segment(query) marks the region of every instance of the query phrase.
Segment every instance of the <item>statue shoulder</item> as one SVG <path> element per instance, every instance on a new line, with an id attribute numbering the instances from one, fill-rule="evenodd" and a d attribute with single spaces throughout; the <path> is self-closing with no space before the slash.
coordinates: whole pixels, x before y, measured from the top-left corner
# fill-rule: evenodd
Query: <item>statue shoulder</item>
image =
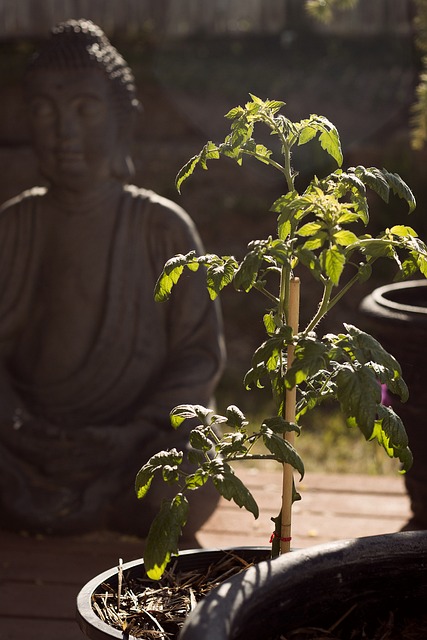
<path id="1" fill-rule="evenodd" d="M 135 187 L 126 187 L 127 197 L 133 199 L 132 209 L 142 216 L 143 223 L 147 234 L 147 241 L 152 253 L 158 255 L 162 268 L 166 259 L 177 253 L 185 253 L 191 250 L 195 250 L 199 253 L 203 253 L 203 246 L 199 234 L 193 221 L 186 211 L 175 202 L 152 191 Z"/>
<path id="2" fill-rule="evenodd" d="M 0 214 L 4 215 L 7 211 L 12 213 L 27 208 L 31 208 L 33 203 L 34 203 L 46 195 L 46 188 L 42 187 L 33 187 L 6 201 L 0 207 Z"/>
<path id="3" fill-rule="evenodd" d="M 175 229 L 184 228 L 195 229 L 194 223 L 191 218 L 185 210 L 175 202 L 154 192 L 154 191 L 134 186 L 129 185 L 124 188 L 129 198 L 133 199 L 135 205 L 140 207 L 145 214 L 150 217 L 150 224 L 155 226 L 170 227 Z"/>

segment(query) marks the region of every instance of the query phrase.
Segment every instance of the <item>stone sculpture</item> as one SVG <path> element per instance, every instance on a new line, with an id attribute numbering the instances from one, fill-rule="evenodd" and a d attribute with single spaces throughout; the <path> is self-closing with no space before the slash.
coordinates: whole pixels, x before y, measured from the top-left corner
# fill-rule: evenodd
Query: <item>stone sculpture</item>
<path id="1" fill-rule="evenodd" d="M 143 535 L 152 516 L 150 505 L 137 502 L 132 486 L 137 470 L 152 453 L 167 446 L 180 447 L 180 434 L 170 428 L 169 411 L 175 405 L 186 402 L 206 404 L 212 396 L 223 365 L 223 348 L 218 310 L 208 299 L 202 274 L 183 283 L 180 297 L 162 305 L 153 300 L 154 285 L 166 260 L 177 253 L 202 249 L 196 229 L 187 214 L 173 203 L 147 190 L 126 185 L 133 169 L 128 154 L 133 122 L 139 107 L 132 72 L 101 30 L 88 20 L 63 22 L 54 28 L 46 45 L 30 60 L 24 80 L 34 146 L 48 188 L 34 188 L 3 204 L 0 214 L 0 525 L 34 531 L 66 534 L 102 526 Z M 190 537 L 216 505 L 205 496 L 197 520 L 188 524 Z"/>

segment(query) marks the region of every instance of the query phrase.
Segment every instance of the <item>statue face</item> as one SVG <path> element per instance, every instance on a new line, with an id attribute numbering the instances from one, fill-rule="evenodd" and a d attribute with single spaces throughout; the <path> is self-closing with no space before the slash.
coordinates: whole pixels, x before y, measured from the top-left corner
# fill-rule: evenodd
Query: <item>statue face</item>
<path id="1" fill-rule="evenodd" d="M 51 70 L 36 71 L 28 83 L 30 117 L 34 147 L 39 160 L 41 172 L 53 186 L 78 191 L 88 190 L 100 185 L 112 176 L 113 159 L 118 141 L 118 125 L 110 85 L 102 72 L 95 69 L 57 71 Z"/>

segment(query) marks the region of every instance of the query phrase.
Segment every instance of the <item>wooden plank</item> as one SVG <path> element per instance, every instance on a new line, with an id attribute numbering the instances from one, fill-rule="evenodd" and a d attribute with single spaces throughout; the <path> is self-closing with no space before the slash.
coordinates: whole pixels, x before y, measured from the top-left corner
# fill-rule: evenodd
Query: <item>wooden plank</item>
<path id="1" fill-rule="evenodd" d="M 76 622 L 75 621 L 37 620 L 28 620 L 17 618 L 2 618 L 0 621 L 0 640 L 83 640 L 83 636 Z"/>
<path id="2" fill-rule="evenodd" d="M 0 585 L 0 617 L 14 617 L 19 618 L 47 620 L 54 618 L 56 620 L 74 620 L 75 614 L 75 603 L 79 588 L 75 586 L 65 585 L 59 582 L 55 583 L 37 582 L 28 583 L 11 581 Z M 59 581 L 61 576 L 57 575 Z"/>
<path id="3" fill-rule="evenodd" d="M 37 538 L 22 536 L 6 532 L 0 532 L 1 555 L 0 560 L 0 581 L 8 580 L 21 581 L 48 581 L 57 582 L 59 569 L 61 573 L 61 581 L 65 584 L 81 585 L 95 575 L 112 567 L 116 566 L 120 557 L 128 561 L 141 557 L 143 553 L 143 541 L 135 538 L 124 538 L 118 535 L 98 534 L 93 534 L 79 538 L 51 538 L 47 537 Z"/>
<path id="4" fill-rule="evenodd" d="M 322 542 L 398 531 L 410 516 L 409 501 L 405 492 L 403 481 L 400 476 L 373 476 L 308 474 L 299 488 L 303 499 L 293 506 L 293 546 L 305 547 Z M 217 510 L 202 528 L 197 537 L 202 546 L 227 546 L 241 543 L 242 538 L 249 545 L 268 544 L 272 529 L 271 517 L 277 514 L 280 505 L 281 483 L 281 472 L 238 469 L 237 474 L 248 485 L 260 507 L 260 518 L 255 521 L 252 515 L 224 500 L 220 502 Z"/>

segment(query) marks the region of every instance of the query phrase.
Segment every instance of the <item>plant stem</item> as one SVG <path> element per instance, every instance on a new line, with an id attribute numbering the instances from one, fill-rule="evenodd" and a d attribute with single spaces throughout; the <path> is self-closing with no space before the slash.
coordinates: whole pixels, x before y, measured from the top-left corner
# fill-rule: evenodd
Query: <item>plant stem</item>
<path id="1" fill-rule="evenodd" d="M 273 454 L 250 454 L 252 455 L 238 456 L 228 457 L 223 460 L 226 462 L 251 461 L 252 460 L 276 460 L 277 462 L 277 457 Z"/>
<path id="2" fill-rule="evenodd" d="M 331 308 L 330 303 L 330 299 L 334 285 L 329 279 L 325 284 L 321 301 L 318 309 L 316 313 L 311 320 L 304 331 L 304 333 L 308 333 L 314 329 L 315 327 L 329 310 Z"/>
<path id="3" fill-rule="evenodd" d="M 350 288 L 358 282 L 360 278 L 359 274 L 358 273 L 353 276 L 335 296 L 331 299 L 328 307 L 328 311 L 334 307 L 336 303 L 338 303 L 341 298 L 350 290 Z"/>
<path id="4" fill-rule="evenodd" d="M 283 464 L 283 478 L 281 532 L 281 540 L 280 551 L 283 553 L 290 551 L 292 506 L 293 500 L 293 467 L 289 464 Z M 300 282 L 298 278 L 291 278 L 290 285 L 289 316 L 288 323 L 292 328 L 294 334 L 298 332 L 299 314 L 299 298 Z M 296 386 L 291 389 L 286 391 L 285 412 L 285 420 L 291 422 L 295 422 L 296 401 Z M 287 366 L 291 367 L 294 356 L 294 348 L 292 344 L 288 347 L 287 360 Z M 292 430 L 284 434 L 284 439 L 293 446 L 295 434 Z"/>

